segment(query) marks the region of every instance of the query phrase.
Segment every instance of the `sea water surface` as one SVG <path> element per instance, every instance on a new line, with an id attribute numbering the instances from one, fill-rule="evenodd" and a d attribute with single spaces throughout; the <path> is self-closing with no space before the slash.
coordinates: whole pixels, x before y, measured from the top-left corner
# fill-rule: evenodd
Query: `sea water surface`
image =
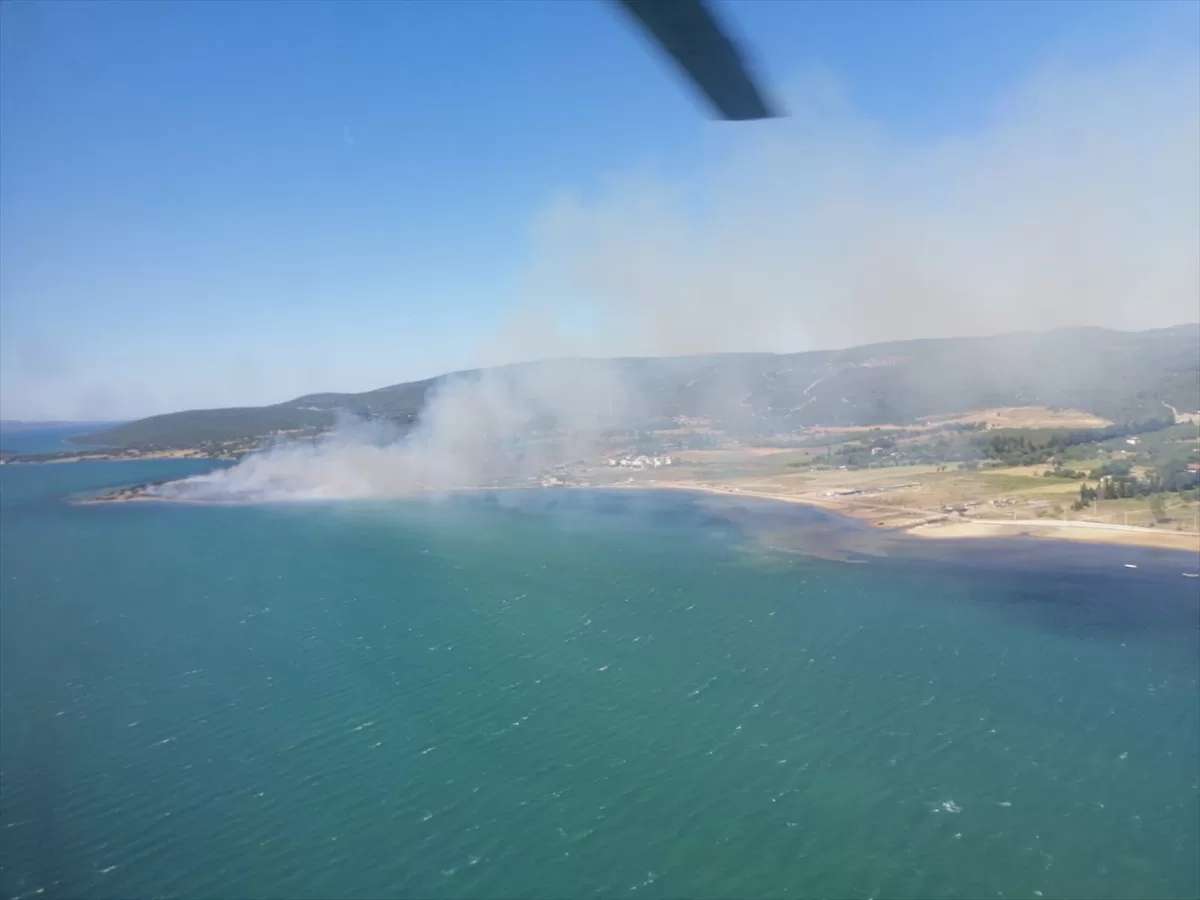
<path id="1" fill-rule="evenodd" d="M 1047 542 L 919 542 L 853 563 L 768 551 L 754 529 L 819 537 L 845 525 L 813 509 L 737 505 L 685 494 L 555 492 L 423 502 L 250 506 L 139 503 L 71 505 L 76 493 L 203 470 L 203 462 L 166 461 L 0 467 L 0 893 L 5 897 L 1133 897 L 1191 898 L 1200 894 L 1200 595 L 1194 556 Z"/>
<path id="2" fill-rule="evenodd" d="M 23 426 L 12 423 L 0 422 L 0 452 L 18 454 L 46 453 L 79 450 L 95 449 L 99 445 L 91 444 L 83 445 L 75 443 L 72 439 L 120 423 L 112 422 L 65 423 L 39 425 L 35 427 Z"/>

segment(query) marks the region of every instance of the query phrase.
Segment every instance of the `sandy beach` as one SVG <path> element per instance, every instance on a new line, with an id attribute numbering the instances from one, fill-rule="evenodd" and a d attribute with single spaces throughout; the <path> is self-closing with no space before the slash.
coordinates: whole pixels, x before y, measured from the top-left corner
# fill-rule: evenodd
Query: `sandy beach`
<path id="1" fill-rule="evenodd" d="M 951 539 L 1021 537 L 1156 548 L 1200 553 L 1200 533 L 1145 527 L 1079 521 L 978 519 L 919 509 L 879 505 L 858 501 L 811 497 L 742 488 L 738 485 L 698 484 L 654 480 L 611 485 L 616 488 L 680 490 L 729 497 L 744 497 L 817 507 L 864 523 L 872 527 L 900 532 L 922 538 Z"/>
<path id="2" fill-rule="evenodd" d="M 906 529 L 907 533 L 917 536 L 943 539 L 1022 536 L 1129 546 L 1151 547 L 1200 553 L 1200 534 L 1168 530 L 1084 522 L 973 520 L 963 520 L 916 526 Z"/>

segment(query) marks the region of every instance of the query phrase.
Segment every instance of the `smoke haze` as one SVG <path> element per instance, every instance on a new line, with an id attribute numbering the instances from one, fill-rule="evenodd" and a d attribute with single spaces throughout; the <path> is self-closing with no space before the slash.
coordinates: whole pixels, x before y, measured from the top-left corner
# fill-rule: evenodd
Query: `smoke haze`
<path id="1" fill-rule="evenodd" d="M 569 193 L 553 200 L 535 224 L 525 303 L 508 327 L 480 352 L 481 365 L 540 358 L 664 355 L 743 351 L 790 352 L 907 338 L 957 336 L 1086 324 L 1138 330 L 1196 321 L 1200 298 L 1200 71 L 1194 61 L 1177 64 L 1142 61 L 1100 71 L 1044 70 L 1014 91 L 981 129 L 922 143 L 896 136 L 856 115 L 834 79 L 816 74 L 785 98 L 786 120 L 718 128 L 707 165 L 692 178 L 620 177 L 589 200 Z M 535 474 L 556 461 L 593 456 L 604 429 L 637 420 L 643 389 L 624 367 L 593 361 L 503 368 L 450 381 L 430 400 L 415 431 L 398 441 L 348 425 L 318 445 L 279 447 L 228 470 L 176 486 L 190 496 L 250 498 L 376 496 L 422 487 L 447 488 Z M 706 387 L 712 413 L 729 418 L 745 385 L 724 383 Z M 556 439 L 530 441 L 553 423 Z"/>
<path id="2" fill-rule="evenodd" d="M 561 328 L 552 346 L 519 347 L 529 357 L 560 353 L 564 345 L 597 355 L 690 353 L 757 350 L 786 351 L 856 345 L 876 341 L 1085 325 L 1130 328 L 1162 327 L 1196 319 L 1200 286 L 1200 73 L 1195 66 L 1143 63 L 1097 72 L 1048 71 L 1031 79 L 1003 102 L 983 129 L 922 144 L 895 137 L 855 115 L 832 79 L 813 76 L 787 100 L 790 118 L 729 132 L 722 160 L 690 184 L 625 178 L 591 202 L 563 195 L 539 221 L 537 270 L 550 280 L 546 307 L 567 296 L 576 317 L 581 303 L 596 327 L 584 340 Z"/>

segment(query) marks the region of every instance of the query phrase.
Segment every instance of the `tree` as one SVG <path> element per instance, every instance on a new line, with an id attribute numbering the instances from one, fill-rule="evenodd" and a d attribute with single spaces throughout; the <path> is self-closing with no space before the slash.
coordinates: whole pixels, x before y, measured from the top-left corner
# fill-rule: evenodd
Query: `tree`
<path id="1" fill-rule="evenodd" d="M 1161 494 L 1152 494 L 1149 499 L 1149 507 L 1153 517 L 1156 522 L 1161 522 L 1166 521 L 1165 503 Z"/>

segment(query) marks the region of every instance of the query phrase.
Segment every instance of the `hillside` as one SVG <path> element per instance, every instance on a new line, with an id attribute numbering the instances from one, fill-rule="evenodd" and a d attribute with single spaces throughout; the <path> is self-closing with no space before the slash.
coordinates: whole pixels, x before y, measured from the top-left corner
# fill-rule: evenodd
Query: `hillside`
<path id="1" fill-rule="evenodd" d="M 862 426 L 910 423 L 921 417 L 948 415 L 976 409 L 1009 406 L 1040 406 L 1075 409 L 1119 423 L 1162 414 L 1167 404 L 1182 412 L 1200 410 L 1200 325 L 1192 324 L 1151 331 L 1125 332 L 1086 328 L 987 337 L 904 341 L 839 350 L 786 354 L 761 353 L 605 360 L 564 360 L 522 364 L 485 371 L 505 383 L 554 385 L 569 392 L 577 385 L 580 410 L 604 401 L 588 385 L 618 382 L 642 423 L 682 418 L 707 418 L 714 426 L 743 435 L 768 436 L 816 425 Z M 419 418 L 432 390 L 482 375 L 474 370 L 352 394 L 329 393 L 309 395 L 271 406 L 187 411 L 151 417 L 82 436 L 79 443 L 102 443 L 112 447 L 187 448 L 260 442 L 277 434 L 312 435 L 332 427 L 340 410 L 410 428 Z"/>

